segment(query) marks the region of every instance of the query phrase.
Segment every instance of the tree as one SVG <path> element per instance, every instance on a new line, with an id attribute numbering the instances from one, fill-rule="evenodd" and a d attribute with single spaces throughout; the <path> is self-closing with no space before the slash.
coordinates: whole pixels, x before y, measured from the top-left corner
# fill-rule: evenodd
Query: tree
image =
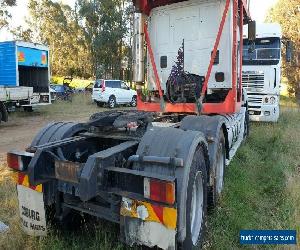
<path id="1" fill-rule="evenodd" d="M 0 30 L 6 26 L 8 25 L 8 19 L 12 17 L 7 9 L 8 7 L 15 6 L 16 4 L 16 0 L 0 0 Z"/>
<path id="2" fill-rule="evenodd" d="M 52 73 L 56 75 L 72 75 L 82 77 L 91 77 L 91 67 L 90 56 L 88 48 L 88 44 L 85 38 L 83 30 L 80 26 L 76 15 L 70 6 L 49 0 L 30 0 L 28 5 L 30 16 L 26 21 L 30 28 L 24 30 L 20 27 L 16 28 L 13 32 L 17 38 L 27 41 L 37 42 L 48 45 L 50 48 L 50 61 L 52 69 Z"/>
<path id="3" fill-rule="evenodd" d="M 58 75 L 70 75 L 82 77 L 113 78 L 123 79 L 122 63 L 124 58 L 130 58 L 131 46 L 131 41 L 128 37 L 132 24 L 132 5 L 130 0 L 77 0 L 74 9 L 57 1 L 51 0 L 30 0 L 28 5 L 30 14 L 26 21 L 29 28 L 18 27 L 13 30 L 14 37 L 27 41 L 37 42 L 49 45 L 51 54 L 50 60 L 52 67 L 53 74 Z"/>
<path id="4" fill-rule="evenodd" d="M 280 23 L 283 31 L 283 37 L 293 42 L 294 54 L 295 55 L 292 63 L 288 63 L 284 62 L 283 67 L 283 74 L 287 77 L 289 85 L 289 89 L 290 93 L 294 94 L 300 102 L 300 99 L 300 46 L 300 4 L 299 0 L 279 0 L 275 6 L 270 10 L 267 17 L 267 21 Z"/>
<path id="5" fill-rule="evenodd" d="M 19 27 L 16 27 L 10 30 L 10 31 L 16 39 L 19 39 L 26 42 L 32 42 L 33 40 L 33 31 L 29 28 L 25 29 L 21 26 L 17 26 Z"/>
<path id="6" fill-rule="evenodd" d="M 131 22 L 127 18 L 127 8 L 129 8 L 129 1 L 119 0 L 78 0 L 77 5 L 79 10 L 78 13 L 81 19 L 81 23 L 85 31 L 85 35 L 88 42 L 89 42 L 93 65 L 94 75 L 99 78 L 122 78 L 121 69 L 121 64 L 126 52 L 124 40 L 127 34 L 128 28 L 128 22 Z"/>

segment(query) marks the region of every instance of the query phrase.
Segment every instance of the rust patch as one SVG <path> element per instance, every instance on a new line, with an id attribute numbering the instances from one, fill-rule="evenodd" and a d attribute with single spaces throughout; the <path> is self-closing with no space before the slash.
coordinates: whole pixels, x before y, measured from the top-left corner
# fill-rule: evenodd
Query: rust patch
<path id="1" fill-rule="evenodd" d="M 55 161 L 55 175 L 57 179 L 64 181 L 75 183 L 79 183 L 78 176 L 78 172 L 80 171 L 81 165 L 80 163 L 76 163 L 67 161 Z"/>

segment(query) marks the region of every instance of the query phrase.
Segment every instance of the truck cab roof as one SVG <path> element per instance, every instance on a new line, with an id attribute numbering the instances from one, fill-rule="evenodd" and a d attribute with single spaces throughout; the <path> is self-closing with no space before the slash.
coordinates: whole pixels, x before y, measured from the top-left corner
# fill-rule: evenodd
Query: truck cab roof
<path id="1" fill-rule="evenodd" d="M 277 37 L 281 38 L 282 36 L 282 31 L 281 27 L 279 23 L 257 23 L 256 28 L 256 37 L 258 38 L 273 37 Z M 245 26 L 244 27 L 244 32 L 243 38 L 246 39 L 248 38 L 248 25 L 247 25 Z"/>

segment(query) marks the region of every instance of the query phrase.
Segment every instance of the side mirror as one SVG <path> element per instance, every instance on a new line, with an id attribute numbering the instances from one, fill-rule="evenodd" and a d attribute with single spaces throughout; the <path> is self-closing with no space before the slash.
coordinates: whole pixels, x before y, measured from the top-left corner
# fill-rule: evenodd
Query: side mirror
<path id="1" fill-rule="evenodd" d="M 286 42 L 286 62 L 290 63 L 291 61 L 292 63 L 293 46 L 293 42 L 289 40 L 289 41 Z"/>
<path id="2" fill-rule="evenodd" d="M 250 21 L 248 25 L 248 40 L 251 41 L 255 41 L 256 39 L 256 21 Z"/>

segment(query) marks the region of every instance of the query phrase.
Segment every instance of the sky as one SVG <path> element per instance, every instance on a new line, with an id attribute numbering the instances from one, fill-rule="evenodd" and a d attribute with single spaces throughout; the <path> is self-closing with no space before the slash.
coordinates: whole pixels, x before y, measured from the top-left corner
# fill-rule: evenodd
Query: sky
<path id="1" fill-rule="evenodd" d="M 258 22 L 263 22 L 265 19 L 267 12 L 278 0 L 249 0 L 250 2 L 250 8 L 252 19 L 256 20 Z M 11 8 L 12 20 L 13 27 L 15 27 L 26 24 L 25 23 L 25 18 L 28 13 L 27 6 L 29 0 L 17 0 L 17 7 L 15 7 Z M 4 30 L 3 29 L 0 33 L 0 41 L 11 40 L 12 40 L 12 36 L 8 31 Z M 61 0 L 63 3 L 68 4 L 72 6 L 74 6 L 75 0 Z"/>

